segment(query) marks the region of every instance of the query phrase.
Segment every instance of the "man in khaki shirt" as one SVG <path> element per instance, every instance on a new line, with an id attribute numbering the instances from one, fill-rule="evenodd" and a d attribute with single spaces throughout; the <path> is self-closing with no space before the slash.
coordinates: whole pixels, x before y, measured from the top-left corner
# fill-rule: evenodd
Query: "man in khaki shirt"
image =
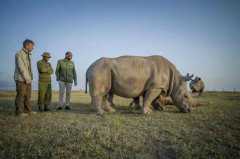
<path id="1" fill-rule="evenodd" d="M 38 92 L 38 102 L 39 110 L 40 112 L 45 111 L 50 111 L 49 106 L 51 102 L 52 96 L 51 76 L 53 74 L 53 70 L 51 65 L 49 61 L 49 60 L 51 57 L 50 53 L 48 52 L 44 52 L 42 55 L 42 60 L 40 60 L 37 62 L 37 66 L 39 74 Z"/>
<path id="2" fill-rule="evenodd" d="M 23 48 L 15 54 L 15 66 L 14 79 L 16 83 L 16 91 L 17 93 L 15 101 L 16 111 L 16 115 L 19 115 L 24 116 L 28 114 L 31 114 L 32 110 L 31 101 L 30 103 L 31 97 L 31 90 L 32 92 L 31 84 L 33 79 L 31 63 L 31 57 L 30 59 L 31 51 L 32 51 L 34 47 L 34 43 L 32 40 L 26 39 L 23 43 Z"/>

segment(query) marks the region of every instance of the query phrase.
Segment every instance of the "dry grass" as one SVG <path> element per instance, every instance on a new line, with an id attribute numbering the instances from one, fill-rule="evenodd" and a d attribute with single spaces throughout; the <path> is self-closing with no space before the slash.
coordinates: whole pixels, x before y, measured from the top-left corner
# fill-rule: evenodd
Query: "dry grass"
<path id="1" fill-rule="evenodd" d="M 74 92 L 72 98 L 72 111 L 55 111 L 57 93 L 54 93 L 53 103 L 51 112 L 43 113 L 38 113 L 30 117 L 22 118 L 14 116 L 14 92 L 2 92 L 0 95 L 0 158 L 6 159 L 13 158 L 57 158 L 87 158 L 102 159 L 106 158 L 121 159 L 135 159 L 152 159 L 157 158 L 161 159 L 188 158 L 221 158 L 240 158 L 240 93 L 222 93 L 212 92 L 206 93 L 199 99 L 210 104 L 196 108 L 189 114 L 185 114 L 179 113 L 175 107 L 169 106 L 162 112 L 154 112 L 150 115 L 146 116 L 142 115 L 137 111 L 130 111 L 127 106 L 130 101 L 122 98 L 116 98 L 115 102 L 117 106 L 117 113 L 113 114 L 107 114 L 103 117 L 96 116 L 94 108 L 90 104 L 90 97 L 80 92 Z M 33 95 L 33 105 L 36 110 L 36 92 Z"/>

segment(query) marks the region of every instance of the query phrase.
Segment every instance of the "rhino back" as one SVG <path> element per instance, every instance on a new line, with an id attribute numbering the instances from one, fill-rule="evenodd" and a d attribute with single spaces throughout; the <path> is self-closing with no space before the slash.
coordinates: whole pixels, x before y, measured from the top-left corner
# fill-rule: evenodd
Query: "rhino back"
<path id="1" fill-rule="evenodd" d="M 112 91 L 118 95 L 125 97 L 136 97 L 142 95 L 142 94 L 146 89 L 147 88 L 153 73 L 154 63 L 143 57 L 135 56 L 120 56 L 122 57 L 115 58 L 111 60 L 112 80 Z"/>
<path id="2" fill-rule="evenodd" d="M 96 79 L 92 82 L 99 83 L 103 79 L 110 80 L 110 82 L 107 80 L 105 84 L 111 87 L 111 91 L 115 94 L 121 96 L 130 98 L 137 97 L 143 94 L 147 90 L 151 88 L 160 89 L 164 90 L 166 94 L 170 94 L 174 82 L 177 78 L 176 77 L 180 77 L 180 73 L 177 70 L 174 65 L 165 58 L 161 56 L 156 55 L 154 56 L 141 57 L 139 56 L 122 56 L 115 58 L 101 58 L 92 64 L 87 71 L 87 79 Z M 110 69 L 110 74 L 108 73 Z M 174 79 L 173 76 L 176 76 Z"/>
<path id="3" fill-rule="evenodd" d="M 140 95 L 145 91 L 152 88 L 158 89 L 162 89 L 168 95 L 170 87 L 173 87 L 173 83 L 175 78 L 172 77 L 175 75 L 180 76 L 180 74 L 172 63 L 162 56 L 155 55 L 153 56 L 142 57 L 136 56 L 123 56 L 116 58 L 112 59 L 112 64 L 111 62 L 113 74 L 113 84 L 114 91 L 119 93 L 119 95 L 123 95 L 126 92 L 131 92 L 131 96 L 135 96 Z"/>

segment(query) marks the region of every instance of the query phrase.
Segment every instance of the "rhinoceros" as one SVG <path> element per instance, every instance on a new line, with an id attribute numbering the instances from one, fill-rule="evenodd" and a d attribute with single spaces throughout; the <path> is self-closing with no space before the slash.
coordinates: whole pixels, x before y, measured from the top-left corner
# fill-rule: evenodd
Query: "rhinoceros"
<path id="1" fill-rule="evenodd" d="M 110 104 L 108 99 L 109 95 L 110 97 L 114 94 L 122 97 L 131 98 L 135 98 L 143 95 L 143 105 L 142 110 L 143 114 L 147 114 L 151 112 L 151 110 L 149 107 L 154 100 L 160 96 L 158 95 L 170 96 L 172 99 L 174 104 L 178 107 L 181 112 L 191 112 L 191 97 L 188 91 L 185 79 L 171 62 L 162 56 L 155 55 L 153 56 L 148 56 L 144 57 L 136 56 L 122 56 L 114 58 L 101 58 L 92 63 L 87 70 L 86 75 L 86 93 L 87 91 L 87 85 L 89 82 L 89 89 L 91 97 L 92 103 L 96 108 L 98 114 L 102 115 L 105 111 L 112 112 L 116 111 L 110 106 Z"/>
<path id="2" fill-rule="evenodd" d="M 192 93 L 197 93 L 198 95 L 202 95 L 203 91 L 204 91 L 205 85 L 203 81 L 200 77 L 195 77 L 195 79 L 191 80 L 191 83 L 190 81 L 189 86 L 192 91 Z"/>

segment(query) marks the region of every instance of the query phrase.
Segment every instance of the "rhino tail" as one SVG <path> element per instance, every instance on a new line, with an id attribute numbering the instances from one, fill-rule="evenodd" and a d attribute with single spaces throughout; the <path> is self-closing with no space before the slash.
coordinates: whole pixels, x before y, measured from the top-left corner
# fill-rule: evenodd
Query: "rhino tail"
<path id="1" fill-rule="evenodd" d="M 87 89 L 89 89 L 87 87 L 88 83 L 88 79 L 86 75 L 85 89 L 85 93 L 87 94 L 88 93 Z"/>

